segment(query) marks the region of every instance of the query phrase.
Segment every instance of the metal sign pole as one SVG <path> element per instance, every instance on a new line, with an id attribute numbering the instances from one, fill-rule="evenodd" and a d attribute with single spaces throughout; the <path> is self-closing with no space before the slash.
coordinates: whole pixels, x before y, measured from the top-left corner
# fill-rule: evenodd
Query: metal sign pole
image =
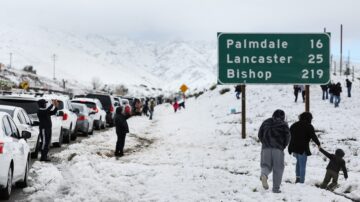
<path id="1" fill-rule="evenodd" d="M 242 125 L 242 138 L 245 139 L 246 137 L 246 85 L 241 85 L 242 101 L 242 119 L 241 117 Z"/>
<path id="2" fill-rule="evenodd" d="M 310 112 L 310 87 L 309 85 L 305 85 L 305 110 L 306 112 Z"/>

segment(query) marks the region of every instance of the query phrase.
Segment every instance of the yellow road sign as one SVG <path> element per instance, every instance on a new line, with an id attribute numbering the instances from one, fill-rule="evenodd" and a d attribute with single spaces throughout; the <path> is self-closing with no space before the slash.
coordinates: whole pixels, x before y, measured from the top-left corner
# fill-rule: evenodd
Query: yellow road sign
<path id="1" fill-rule="evenodd" d="M 188 89 L 188 88 L 184 83 L 180 88 L 180 89 L 184 94 Z"/>

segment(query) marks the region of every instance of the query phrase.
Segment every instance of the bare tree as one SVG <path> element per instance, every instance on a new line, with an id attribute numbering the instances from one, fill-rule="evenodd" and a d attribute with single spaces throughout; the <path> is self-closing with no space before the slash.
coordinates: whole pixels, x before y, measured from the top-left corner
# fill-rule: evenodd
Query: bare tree
<path id="1" fill-rule="evenodd" d="M 97 77 L 93 77 L 91 81 L 91 83 L 93 90 L 95 90 L 99 89 L 102 84 L 101 80 L 99 80 L 101 79 Z"/>

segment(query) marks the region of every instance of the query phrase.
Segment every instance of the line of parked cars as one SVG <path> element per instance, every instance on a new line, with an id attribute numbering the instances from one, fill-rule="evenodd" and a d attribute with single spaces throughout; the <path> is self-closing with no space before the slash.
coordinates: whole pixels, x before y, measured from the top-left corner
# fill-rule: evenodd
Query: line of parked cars
<path id="1" fill-rule="evenodd" d="M 37 116 L 38 106 L 38 100 L 43 99 L 50 101 L 54 99 L 58 100 L 59 105 L 57 114 L 51 117 L 52 123 L 52 136 L 51 140 L 52 146 L 59 147 L 64 143 L 69 143 L 77 138 L 77 134 L 92 135 L 94 130 L 98 130 L 113 126 L 116 107 L 123 106 L 124 110 L 131 110 L 130 99 L 124 99 L 120 97 L 116 97 L 106 94 L 96 94 L 92 93 L 71 99 L 65 96 L 53 95 L 47 95 L 37 96 L 24 94 L 16 95 L 0 95 L 0 193 L 0 199 L 9 199 L 12 187 L 15 184 L 21 187 L 26 187 L 28 183 L 28 179 L 29 167 L 31 158 L 37 158 L 40 150 L 41 140 L 39 133 L 39 120 Z"/>

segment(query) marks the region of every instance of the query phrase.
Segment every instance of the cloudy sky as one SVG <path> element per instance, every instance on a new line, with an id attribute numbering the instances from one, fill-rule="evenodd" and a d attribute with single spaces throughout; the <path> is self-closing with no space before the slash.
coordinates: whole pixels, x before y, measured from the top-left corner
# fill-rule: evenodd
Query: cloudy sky
<path id="1" fill-rule="evenodd" d="M 216 41 L 216 32 L 322 32 L 325 27 L 332 35 L 332 51 L 335 55 L 339 55 L 340 24 L 344 24 L 344 54 L 347 55 L 350 49 L 352 59 L 360 62 L 360 0 L 354 0 L 235 0 L 0 0 L 0 23 L 35 25 L 39 25 L 62 30 L 84 33 L 95 33 L 107 35 L 117 35 L 140 39 L 165 40 L 174 38 L 181 39 Z"/>

